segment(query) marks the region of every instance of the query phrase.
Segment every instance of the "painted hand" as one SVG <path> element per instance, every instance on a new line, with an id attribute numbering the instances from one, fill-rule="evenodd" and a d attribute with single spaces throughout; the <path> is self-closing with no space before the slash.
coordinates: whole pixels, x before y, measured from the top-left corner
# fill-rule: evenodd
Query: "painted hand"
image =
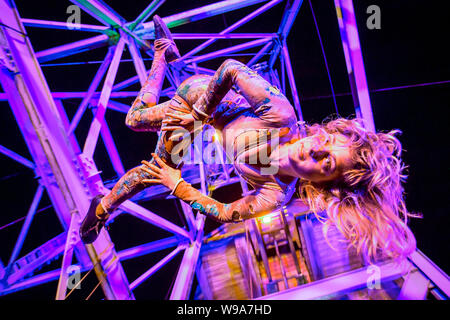
<path id="1" fill-rule="evenodd" d="M 171 190 L 174 188 L 177 182 L 181 177 L 181 170 L 173 168 L 164 163 L 158 155 L 151 153 L 157 163 L 161 167 L 159 167 L 144 160 L 142 163 L 146 166 L 141 169 L 152 175 L 155 179 L 147 179 L 141 180 L 145 183 L 156 184 L 162 184 Z"/>

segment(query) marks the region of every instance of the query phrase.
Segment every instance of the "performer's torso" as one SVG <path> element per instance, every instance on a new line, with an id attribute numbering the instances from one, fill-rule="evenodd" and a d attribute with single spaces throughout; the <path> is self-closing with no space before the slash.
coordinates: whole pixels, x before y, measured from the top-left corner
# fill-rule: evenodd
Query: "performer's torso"
<path id="1" fill-rule="evenodd" d="M 244 179 L 256 188 L 260 185 L 273 184 L 274 189 L 280 189 L 277 177 L 276 168 L 271 168 L 269 159 L 271 151 L 276 144 L 290 141 L 299 137 L 299 131 L 295 125 L 281 127 L 279 122 L 270 120 L 271 118 L 262 119 L 251 107 L 245 99 L 234 90 L 230 90 L 222 100 L 212 115 L 211 124 L 214 128 L 226 154 L 228 162 L 233 164 Z M 210 80 L 209 76 L 200 75 L 191 77 L 181 85 L 176 94 L 184 99 L 187 104 L 191 106 L 196 102 L 207 88 Z"/>

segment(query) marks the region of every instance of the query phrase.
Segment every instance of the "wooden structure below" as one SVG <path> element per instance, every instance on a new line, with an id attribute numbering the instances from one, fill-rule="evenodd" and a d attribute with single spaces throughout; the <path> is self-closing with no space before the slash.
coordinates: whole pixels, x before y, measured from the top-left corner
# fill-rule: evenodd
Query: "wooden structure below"
<path id="1" fill-rule="evenodd" d="M 249 221 L 236 224 L 225 224 L 204 237 L 197 270 L 198 287 L 194 299 L 221 300 L 244 300 L 251 299 L 292 288 L 308 283 L 360 268 L 365 265 L 365 261 L 351 248 L 336 228 L 330 228 L 326 239 L 322 231 L 322 224 L 315 215 L 307 212 L 302 204 L 294 200 L 289 206 L 283 208 L 283 212 L 278 211 L 264 217 L 255 219 L 251 224 Z M 390 299 L 398 293 L 400 287 L 397 282 L 391 281 L 383 285 L 385 290 L 374 292 L 366 290 L 361 290 L 337 297 L 331 296 L 326 299 Z M 295 252 L 295 257 L 292 253 L 291 247 Z"/>

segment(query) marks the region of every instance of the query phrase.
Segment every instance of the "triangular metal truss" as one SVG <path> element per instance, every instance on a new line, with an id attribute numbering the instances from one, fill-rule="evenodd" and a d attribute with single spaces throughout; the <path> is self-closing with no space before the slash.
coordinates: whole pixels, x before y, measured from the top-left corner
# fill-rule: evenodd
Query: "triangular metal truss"
<path id="1" fill-rule="evenodd" d="M 0 40 L 1 82 L 4 92 L 0 94 L 0 100 L 8 100 L 33 159 L 29 160 L 2 146 L 0 152 L 34 171 L 39 178 L 39 184 L 11 257 L 6 265 L 0 262 L 0 296 L 59 279 L 56 299 L 66 299 L 68 280 L 74 265 L 80 271 L 94 270 L 102 287 L 106 299 L 134 299 L 133 290 L 177 255 L 184 251 L 181 264 L 170 294 L 170 299 L 189 299 L 204 234 L 204 215 L 195 214 L 189 206 L 180 201 L 185 217 L 186 225 L 181 227 L 139 205 L 138 201 L 151 199 L 157 195 L 167 196 L 166 189 L 155 187 L 124 203 L 115 214 L 129 214 L 169 232 L 174 236 L 116 252 L 106 229 L 93 245 L 82 246 L 78 234 L 79 225 L 94 194 L 109 192 L 109 185 L 102 180 L 93 158 L 100 134 L 105 144 L 111 164 L 118 176 L 124 175 L 125 170 L 104 114 L 109 109 L 126 114 L 130 107 L 113 99 L 135 97 L 138 92 L 126 90 L 135 83 L 143 84 L 148 76 L 143 59 L 152 59 L 153 53 L 151 43 L 154 38 L 153 22 L 146 22 L 166 0 L 153 0 L 135 20 L 128 22 L 101 0 L 70 0 L 73 4 L 96 19 L 100 25 L 70 25 L 70 29 L 93 33 L 92 37 L 41 51 L 35 53 L 26 34 L 26 28 L 69 29 L 68 23 L 21 18 L 13 0 L 0 0 L 1 24 Z M 299 120 L 303 120 L 293 72 L 286 40 L 302 4 L 303 0 L 225 0 L 164 17 L 163 21 L 171 28 L 251 6 L 254 10 L 219 33 L 173 33 L 174 39 L 205 39 L 202 43 L 183 55 L 177 64 L 170 67 L 167 76 L 169 86 L 162 91 L 162 96 L 171 97 L 180 83 L 186 78 L 197 73 L 214 74 L 214 70 L 203 67 L 202 63 L 257 47 L 257 52 L 248 60 L 247 65 L 253 66 L 272 81 L 277 83 L 285 94 L 288 82 L 291 96 Z M 108 46 L 108 51 L 86 92 L 50 92 L 40 65 L 61 58 L 71 57 L 82 52 Z M 350 45 L 355 43 L 355 30 L 348 27 L 356 27 L 351 0 L 335 0 L 350 79 L 353 83 L 357 114 L 366 120 L 366 124 L 373 127 L 370 105 L 360 49 Z M 65 231 L 19 259 L 23 243 L 44 190 L 48 194 Z M 214 169 L 201 162 L 197 166 L 184 169 L 183 176 L 192 183 L 200 183 L 202 192 L 206 194 L 215 188 L 232 183 L 240 183 L 245 194 L 247 185 L 226 164 Z M 121 265 L 121 261 L 168 248 L 175 249 L 139 277 L 130 283 Z M 239 28 L 275 6 L 284 6 L 280 25 L 271 33 L 236 33 Z M 123 53 L 127 46 L 137 75 L 120 82 L 115 81 Z M 77 141 L 74 132 L 90 105 L 93 113 L 93 118 L 85 141 Z M 60 269 L 30 276 L 41 265 L 62 255 L 62 265 Z M 62 101 L 71 98 L 83 99 L 71 120 L 67 116 Z M 209 52 L 212 43 L 219 43 L 221 39 L 240 39 L 243 43 Z M 71 263 L 75 255 L 77 263 Z M 208 179 L 215 175 L 218 179 Z"/>

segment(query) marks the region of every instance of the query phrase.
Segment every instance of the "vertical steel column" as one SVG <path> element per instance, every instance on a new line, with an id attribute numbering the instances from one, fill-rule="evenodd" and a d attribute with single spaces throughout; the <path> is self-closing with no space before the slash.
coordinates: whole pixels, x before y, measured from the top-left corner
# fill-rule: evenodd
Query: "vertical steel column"
<path id="1" fill-rule="evenodd" d="M 206 216 L 198 213 L 195 223 L 196 235 L 194 240 L 185 251 L 170 297 L 170 300 L 188 300 L 192 284 L 194 275 L 197 268 L 200 251 L 203 239 L 204 227 Z M 199 144 L 197 139 L 194 143 L 194 152 L 197 152 L 201 158 L 199 164 L 201 183 L 201 189 L 203 194 L 207 194 L 208 187 L 207 189 L 203 158 L 198 146 Z M 203 133 L 198 135 L 201 144 L 203 142 L 202 138 Z"/>
<path id="2" fill-rule="evenodd" d="M 290 86 L 295 108 L 297 112 L 298 120 L 303 121 L 303 119 L 300 102 L 296 86 L 295 79 L 290 59 L 286 42 L 284 42 L 282 46 L 282 54 L 286 69 Z"/>
<path id="3" fill-rule="evenodd" d="M 108 125 L 105 119 L 100 129 L 100 133 L 108 154 L 114 169 L 118 176 L 121 176 L 125 174 L 125 170 L 124 168 L 112 135 Z M 94 108 L 93 113 L 95 117 Z"/>
<path id="4" fill-rule="evenodd" d="M 35 194 L 32 202 L 21 230 L 12 254 L 8 264 L 8 268 L 15 261 L 19 254 L 30 226 L 35 214 L 43 193 L 44 188 L 40 183 Z"/>
<path id="5" fill-rule="evenodd" d="M 248 226 L 251 235 L 253 233 L 256 239 L 256 244 L 259 248 L 259 252 L 266 272 L 269 283 L 272 282 L 272 277 L 268 260 L 267 252 L 266 251 L 264 241 L 262 235 L 261 229 L 259 226 L 257 219 L 252 219 Z M 247 184 L 245 180 L 240 176 L 239 177 L 241 187 L 243 192 L 243 196 L 247 195 L 249 192 Z M 247 228 L 247 224 L 243 225 Z"/>
<path id="6" fill-rule="evenodd" d="M 128 41 L 127 42 L 132 58 L 136 71 L 138 77 L 140 82 L 141 86 L 143 86 L 146 80 L 147 76 L 147 74 L 143 60 L 138 48 L 134 40 L 130 37 L 128 37 Z"/>
<path id="7" fill-rule="evenodd" d="M 197 232 L 196 227 L 196 219 L 193 212 L 192 208 L 182 200 L 179 200 L 183 213 L 185 217 L 188 229 L 191 236 L 190 240 L 193 241 L 196 233 Z"/>
<path id="8" fill-rule="evenodd" d="M 371 131 L 375 131 L 375 127 L 368 88 L 359 38 L 357 25 L 352 0 L 334 0 L 335 4 L 344 54 L 346 62 L 350 85 L 357 117 L 362 118 L 367 129 Z"/>
<path id="9" fill-rule="evenodd" d="M 113 84 L 115 79 L 120 62 L 121 57 L 123 52 L 125 41 L 123 36 L 119 41 L 115 48 L 114 55 L 108 70 L 102 90 L 100 96 L 98 106 L 95 117 L 93 121 L 89 130 L 83 150 L 83 153 L 91 158 L 93 156 L 99 134 L 103 123 L 108 101 L 111 93 Z"/>
<path id="10" fill-rule="evenodd" d="M 0 0 L 1 23 L 9 27 L 0 27 L 1 50 L 8 51 L 9 68 L 0 68 L 0 81 L 6 93 L 15 117 L 24 136 L 36 166 L 36 171 L 46 189 L 62 223 L 67 231 L 73 218 L 79 222 L 89 206 L 88 191 L 85 180 L 78 170 L 80 164 L 67 136 L 66 131 L 43 74 L 22 24 L 14 2 Z M 102 233 L 95 244 L 86 246 L 87 251 L 96 267 L 97 276 L 102 280 L 102 287 L 107 299 L 133 299 L 127 280 L 106 231 Z M 88 264 L 89 260 L 82 246 L 77 246 L 78 258 L 84 267 Z M 103 256 L 97 253 L 104 252 Z"/>
<path id="11" fill-rule="evenodd" d="M 280 58 L 281 77 L 281 89 L 284 95 L 285 94 L 286 96 L 286 65 L 285 60 L 283 56 L 283 54 Z"/>
<path id="12" fill-rule="evenodd" d="M 56 300 L 65 300 L 68 281 L 68 271 L 67 273 L 68 268 L 72 263 L 74 247 L 78 239 L 76 231 L 79 229 L 80 224 L 77 220 L 77 216 L 74 214 L 72 217 L 68 232 L 62 260 L 62 265 L 60 271 L 60 275 L 58 283 L 56 296 Z"/>
<path id="13" fill-rule="evenodd" d="M 279 40 L 282 42 L 286 40 L 294 22 L 302 4 L 303 0 L 288 0 L 286 5 L 280 26 L 277 32 L 280 38 Z M 282 48 L 282 43 L 278 42 L 274 47 L 271 59 L 269 61 L 269 68 L 273 68 L 275 62 Z"/>
<path id="14" fill-rule="evenodd" d="M 231 32 L 253 19 L 274 6 L 280 2 L 280 0 L 273 0 L 259 8 L 251 13 L 245 17 L 236 22 L 232 25 L 220 32 L 219 35 L 227 34 Z M 206 41 L 200 45 L 190 51 L 181 57 L 180 60 L 184 60 L 187 58 L 204 49 L 216 41 L 217 40 L 213 38 Z"/>

